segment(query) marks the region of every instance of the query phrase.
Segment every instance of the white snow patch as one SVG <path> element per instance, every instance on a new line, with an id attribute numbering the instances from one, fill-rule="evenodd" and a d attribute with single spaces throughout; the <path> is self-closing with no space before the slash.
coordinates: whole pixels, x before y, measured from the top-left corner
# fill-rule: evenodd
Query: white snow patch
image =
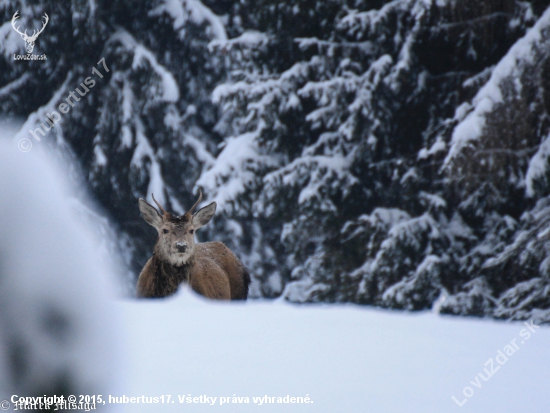
<path id="1" fill-rule="evenodd" d="M 95 0 L 88 0 L 88 4 L 90 11 L 90 15 L 93 16 L 97 7 Z"/>
<path id="2" fill-rule="evenodd" d="M 147 49 L 143 46 L 137 45 L 134 50 L 133 69 L 142 65 L 142 61 L 145 60 L 149 62 L 153 68 L 154 71 L 160 76 L 163 93 L 162 99 L 166 102 L 177 102 L 179 99 L 179 87 L 171 72 L 158 63 L 154 55 Z"/>
<path id="3" fill-rule="evenodd" d="M 99 166 L 103 167 L 107 165 L 107 158 L 103 150 L 99 144 L 95 144 L 94 149 L 94 163 Z"/>
<path id="4" fill-rule="evenodd" d="M 446 144 L 442 138 L 438 137 L 431 147 L 428 149 L 424 148 L 418 152 L 418 159 L 425 159 L 435 154 L 446 150 Z"/>
<path id="5" fill-rule="evenodd" d="M 185 35 L 184 25 L 189 20 L 198 25 L 208 23 L 213 38 L 220 41 L 227 40 L 227 36 L 224 25 L 220 17 L 215 14 L 199 0 L 163 0 L 161 4 L 149 12 L 149 17 L 156 17 L 166 13 L 173 19 L 173 26 L 175 31 L 180 33 L 180 38 L 184 39 Z"/>
<path id="6" fill-rule="evenodd" d="M 133 143 L 133 138 L 129 124 L 132 118 L 132 103 L 135 97 L 131 89 L 130 83 L 125 78 L 122 91 L 122 123 L 123 121 L 121 143 L 119 150 L 125 148 L 131 148 Z"/>
<path id="7" fill-rule="evenodd" d="M 0 89 L 0 97 L 3 97 L 10 94 L 25 84 L 30 80 L 32 76 L 30 72 L 26 72 L 18 78 L 7 84 L 1 88 Z"/>
<path id="8" fill-rule="evenodd" d="M 25 54 L 25 43 L 22 39 L 20 35 L 16 33 L 11 24 L 11 20 L 6 22 L 0 26 L 0 51 L 6 59 L 11 59 L 14 54 Z M 19 26 L 19 20 L 18 23 Z"/>
<path id="9" fill-rule="evenodd" d="M 58 109 L 59 102 L 67 96 L 69 82 L 72 80 L 72 73 L 69 72 L 64 82 L 56 91 L 50 100 L 43 106 L 42 106 L 28 116 L 27 119 L 19 131 L 13 139 L 18 141 L 25 138 L 30 139 L 31 136 L 29 131 L 37 128 L 41 122 L 44 123 L 47 117 L 46 114 Z M 63 137 L 62 129 L 59 127 L 54 127 L 46 133 L 45 137 L 41 137 L 41 134 L 37 134 L 39 140 L 50 137 L 56 137 L 58 145 L 68 147 Z"/>
<path id="10" fill-rule="evenodd" d="M 109 41 L 120 41 L 130 50 L 134 52 L 132 67 L 134 69 L 145 66 L 146 61 L 152 69 L 160 78 L 160 85 L 162 89 L 162 100 L 166 102 L 177 102 L 179 99 L 179 88 L 177 83 L 171 72 L 159 63 L 153 53 L 148 49 L 136 41 L 134 37 L 129 33 L 121 29 L 114 33 Z"/>
<path id="11" fill-rule="evenodd" d="M 529 198 L 535 195 L 534 183 L 537 179 L 544 176 L 547 172 L 549 167 L 550 147 L 550 136 L 547 136 L 545 140 L 541 144 L 538 150 L 531 160 L 530 160 L 525 179 L 526 185 L 526 194 Z"/>
<path id="12" fill-rule="evenodd" d="M 446 208 L 447 204 L 447 202 L 441 197 L 439 195 L 433 194 L 428 193 L 424 191 L 420 191 L 419 196 L 419 198 L 427 204 L 437 209 L 442 208 Z"/>
<path id="13" fill-rule="evenodd" d="M 232 137 L 228 138 L 224 141 L 225 145 L 222 151 L 218 156 L 210 169 L 203 173 L 195 185 L 204 187 L 206 192 L 210 194 L 215 194 L 212 200 L 217 202 L 220 209 L 228 208 L 232 203 L 238 199 L 239 195 L 254 183 L 257 177 L 255 170 L 260 164 L 268 165 L 272 161 L 267 157 L 260 154 L 256 139 L 257 134 L 252 132 L 243 134 L 237 137 Z"/>
<path id="14" fill-rule="evenodd" d="M 205 142 L 197 138 L 191 134 L 188 133 L 184 135 L 185 137 L 185 144 L 189 146 L 193 149 L 195 154 L 197 158 L 203 165 L 205 169 L 212 167 L 216 161 L 215 157 L 207 150 Z"/>
<path id="15" fill-rule="evenodd" d="M 230 50 L 234 46 L 259 47 L 263 46 L 269 42 L 269 37 L 265 33 L 253 30 L 248 30 L 243 33 L 239 36 L 235 38 L 227 40 L 228 39 L 219 39 L 211 41 L 208 46 L 211 51 L 216 47 L 222 47 L 223 49 Z"/>
<path id="16" fill-rule="evenodd" d="M 149 173 L 150 178 L 146 196 L 150 194 L 155 194 L 155 198 L 161 205 L 165 205 L 164 189 L 166 188 L 162 175 L 160 165 L 147 138 L 143 133 L 143 126 L 140 122 L 136 122 L 136 139 L 137 143 L 131 162 L 132 165 L 140 169 L 144 167 L 144 162 L 146 158 L 149 158 L 151 162 Z"/>

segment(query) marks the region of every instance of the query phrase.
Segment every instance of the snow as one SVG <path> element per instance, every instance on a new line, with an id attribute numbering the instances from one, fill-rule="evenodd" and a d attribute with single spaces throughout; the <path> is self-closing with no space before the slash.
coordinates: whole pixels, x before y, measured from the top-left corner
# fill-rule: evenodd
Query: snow
<path id="1" fill-rule="evenodd" d="M 217 192 L 214 199 L 222 209 L 226 203 L 237 198 L 238 195 L 243 192 L 246 186 L 246 181 L 254 179 L 254 174 L 252 171 L 240 170 L 240 165 L 248 161 L 258 157 L 257 148 L 254 139 L 254 134 L 250 133 L 244 135 L 239 138 L 230 138 L 226 139 L 224 148 L 211 168 L 203 174 L 197 183 L 198 186 L 203 186 L 207 192 Z M 220 179 L 225 180 L 225 184 L 222 188 L 220 184 Z"/>
<path id="2" fill-rule="evenodd" d="M 425 159 L 429 157 L 438 153 L 446 150 L 446 145 L 444 141 L 441 137 L 438 137 L 432 146 L 428 149 L 424 148 L 419 151 L 418 155 L 418 159 Z"/>
<path id="3" fill-rule="evenodd" d="M 402 279 L 385 290 L 382 296 L 382 301 L 386 304 L 395 307 L 414 311 L 417 298 L 438 293 L 440 289 L 439 280 L 438 280 L 442 265 L 449 259 L 444 253 L 442 258 L 435 255 L 426 255 L 422 262 L 418 265 L 413 276 Z"/>
<path id="4" fill-rule="evenodd" d="M 159 76 L 162 93 L 162 100 L 165 102 L 177 102 L 180 96 L 178 84 L 171 72 L 161 65 L 153 53 L 143 45 L 136 41 L 132 35 L 121 28 L 111 36 L 110 41 L 120 41 L 123 45 L 134 53 L 132 67 L 134 70 L 147 64 L 151 67 L 154 72 Z M 124 90 L 125 97 L 129 98 L 130 91 Z M 123 104 L 131 104 L 131 100 Z"/>
<path id="5" fill-rule="evenodd" d="M 160 76 L 163 93 L 162 99 L 166 102 L 177 102 L 179 99 L 179 87 L 171 72 L 157 62 L 155 57 L 148 49 L 141 45 L 136 44 L 134 51 L 133 69 L 134 69 L 142 65 L 144 61 L 147 61 L 152 67 L 155 72 Z"/>
<path id="6" fill-rule="evenodd" d="M 500 301 L 503 305 L 495 311 L 496 315 L 509 318 L 524 317 L 529 314 L 533 306 L 533 302 L 545 297 L 550 293 L 550 288 L 544 280 L 540 278 L 533 278 L 533 279 L 519 283 L 515 286 L 507 291 L 501 296 Z"/>
<path id="7" fill-rule="evenodd" d="M 455 237 L 459 237 L 465 239 L 470 239 L 475 238 L 470 227 L 466 224 L 459 213 L 455 212 L 452 217 L 448 227 L 449 234 Z"/>
<path id="8" fill-rule="evenodd" d="M 475 87 L 479 83 L 485 83 L 489 79 L 492 72 L 495 66 L 489 66 L 477 74 L 465 80 L 462 85 L 464 88 L 468 88 Z M 466 102 L 457 108 L 457 112 L 462 106 L 466 105 L 468 112 L 470 109 L 470 104 Z M 464 116 L 458 117 L 455 114 L 455 118 L 457 118 L 461 121 L 463 120 Z"/>
<path id="9" fill-rule="evenodd" d="M 306 302 L 313 292 L 324 290 L 326 286 L 321 283 L 317 283 L 310 277 L 302 277 L 302 267 L 297 267 L 292 271 L 291 277 L 298 280 L 287 284 L 281 296 L 292 302 Z"/>
<path id="10" fill-rule="evenodd" d="M 536 64 L 538 44 L 546 38 L 546 32 L 550 24 L 550 8 L 527 33 L 524 37 L 515 43 L 497 65 L 493 71 L 489 80 L 477 94 L 474 99 L 472 105 L 473 109 L 462 122 L 458 124 L 453 133 L 449 152 L 443 165 L 447 165 L 466 147 L 471 146 L 473 142 L 481 138 L 486 122 L 486 116 L 499 104 L 503 103 L 503 96 L 502 92 L 503 82 L 507 79 L 515 79 L 514 85 L 516 89 L 515 93 L 519 96 L 521 89 L 520 76 L 522 67 Z"/>
<path id="11" fill-rule="evenodd" d="M 34 130 L 39 127 L 41 122 L 45 123 L 46 114 L 57 110 L 60 101 L 67 96 L 69 82 L 73 80 L 72 72 L 69 72 L 63 83 L 53 95 L 49 101 L 44 105 L 40 107 L 34 112 L 30 114 L 18 133 L 14 139 L 18 140 L 31 137 L 30 130 Z M 60 128 L 54 128 L 46 133 L 45 137 L 48 138 L 50 133 L 55 134 L 58 144 L 65 144 Z M 36 140 L 41 141 L 40 134 L 37 134 Z"/>
<path id="12" fill-rule="evenodd" d="M 419 199 L 421 200 L 428 205 L 429 205 L 434 208 L 438 209 L 439 208 L 445 208 L 447 207 L 447 203 L 443 198 L 438 195 L 431 194 L 424 191 L 420 191 L 419 195 Z"/>
<path id="13" fill-rule="evenodd" d="M 258 31 L 252 30 L 247 30 L 237 37 L 232 39 L 219 39 L 211 41 L 208 46 L 209 50 L 213 50 L 217 47 L 221 47 L 226 50 L 230 50 L 234 47 L 232 46 L 260 47 L 267 44 L 270 38 L 264 33 Z"/>
<path id="14" fill-rule="evenodd" d="M 30 152 L 20 152 L 16 145 L 5 139 L 7 129 L 2 125 L 0 140 L 0 191 L 3 195 L 0 201 L 0 327 L 0 400 L 6 399 L 8 395 L 41 395 L 45 392 L 54 393 L 60 386 L 74 394 L 97 394 L 118 389 L 120 364 L 115 360 L 120 351 L 116 327 L 118 323 L 114 301 L 117 269 L 110 262 L 103 259 L 102 242 L 94 236 L 94 228 L 73 208 L 78 202 L 70 192 L 66 172 L 55 168 L 43 147 L 35 145 Z"/>
<path id="15" fill-rule="evenodd" d="M 311 180 L 308 185 L 301 190 L 298 200 L 298 204 L 302 204 L 307 202 L 312 198 L 323 199 L 320 192 L 324 182 L 325 176 L 331 174 L 324 170 L 331 172 L 338 177 L 338 181 L 349 181 L 348 185 L 353 184 L 356 180 L 352 175 L 348 176 L 348 165 L 345 157 L 339 156 L 328 157 L 324 156 L 312 156 L 306 158 L 308 163 L 315 172 L 312 171 Z M 287 167 L 290 171 L 294 167 L 304 162 L 304 158 L 300 158 Z M 290 183 L 292 177 L 292 173 L 284 177 L 285 183 Z"/>
<path id="16" fill-rule="evenodd" d="M 164 194 L 165 185 L 160 165 L 154 152 L 147 138 L 144 134 L 144 127 L 140 120 L 136 118 L 136 140 L 137 144 L 131 161 L 131 165 L 139 169 L 144 168 L 145 160 L 149 159 L 151 163 L 149 173 L 149 183 L 147 191 L 145 195 L 156 194 L 155 197 L 161 205 L 166 205 Z"/>
<path id="17" fill-rule="evenodd" d="M 536 153 L 530 161 L 525 178 L 526 186 L 526 194 L 528 197 L 532 197 L 535 195 L 535 191 L 534 184 L 536 180 L 540 178 L 544 178 L 548 169 L 548 162 L 550 155 L 550 141 L 549 137 L 547 137 L 540 145 Z"/>
<path id="18" fill-rule="evenodd" d="M 381 228 L 387 231 L 392 227 L 400 223 L 410 220 L 410 215 L 405 211 L 395 208 L 382 208 L 378 207 L 369 215 L 364 214 L 360 216 L 354 221 L 347 221 L 344 225 L 341 230 L 342 235 L 345 237 L 344 240 L 349 240 L 365 232 L 371 228 Z"/>
<path id="19" fill-rule="evenodd" d="M 299 194 L 298 201 L 298 205 L 316 203 L 322 211 L 336 211 L 337 209 L 333 202 L 324 198 L 322 192 L 324 189 L 329 188 L 334 191 L 341 190 L 346 196 L 350 188 L 358 179 L 348 172 L 350 163 L 346 157 L 335 155 L 331 157 L 322 155 L 315 156 L 307 155 L 307 147 L 304 156 L 298 157 L 286 166 L 268 174 L 264 178 L 264 191 L 272 198 L 278 185 L 282 183 L 289 186 L 296 186 L 303 185 Z M 303 183 L 305 175 L 308 179 L 307 184 Z"/>
<path id="20" fill-rule="evenodd" d="M 246 133 L 236 137 L 230 137 L 225 140 L 223 149 L 211 167 L 202 174 L 196 185 L 205 188 L 204 192 L 214 196 L 208 199 L 217 202 L 218 206 L 221 210 L 227 210 L 248 187 L 252 186 L 257 176 L 254 169 L 259 164 L 265 163 L 269 165 L 273 161 L 262 155 L 258 147 L 257 137 L 257 133 Z"/>
<path id="21" fill-rule="evenodd" d="M 9 95 L 15 91 L 20 87 L 26 84 L 32 77 L 31 73 L 27 72 L 25 72 L 25 73 L 15 80 L 0 88 L 0 98 L 4 98 L 4 97 Z"/>
<path id="22" fill-rule="evenodd" d="M 107 165 L 107 158 L 104 151 L 103 150 L 100 145 L 100 144 L 96 143 L 94 147 L 94 163 L 99 166 L 103 167 Z"/>
<path id="23" fill-rule="evenodd" d="M 190 134 L 185 134 L 185 144 L 192 148 L 198 160 L 204 164 L 204 168 L 208 168 L 215 164 L 215 159 L 207 149 L 205 143 L 201 140 Z"/>
<path id="24" fill-rule="evenodd" d="M 121 143 L 119 150 L 123 148 L 131 148 L 133 141 L 133 137 L 128 123 L 132 120 L 132 103 L 135 97 L 131 89 L 130 83 L 125 78 L 122 91 L 122 123 L 123 121 Z"/>
<path id="25" fill-rule="evenodd" d="M 95 0 L 88 0 L 88 6 L 90 10 L 90 15 L 93 16 L 97 7 Z"/>
<path id="26" fill-rule="evenodd" d="M 367 33 L 374 33 L 378 31 L 378 27 L 384 24 L 391 10 L 407 6 L 407 0 L 396 0 L 388 3 L 378 10 L 371 10 L 364 12 L 359 12 L 356 10 L 350 10 L 348 14 L 343 18 L 341 20 L 339 24 L 341 29 L 347 29 L 349 35 L 357 34 L 356 35 Z"/>
<path id="27" fill-rule="evenodd" d="M 526 402 L 530 413 L 547 412 L 548 400 L 547 394 L 550 331 L 546 328 L 535 329 L 528 340 L 520 336 L 521 330 L 529 331 L 523 323 L 509 323 L 438 316 L 432 313 L 398 313 L 351 305 L 323 305 L 295 306 L 282 301 L 249 301 L 245 303 L 223 303 L 206 301 L 183 287 L 176 296 L 162 300 L 119 302 L 126 333 L 126 349 L 130 364 L 124 395 L 131 396 L 171 394 L 172 403 L 161 405 L 128 404 L 127 411 L 138 412 L 224 411 L 229 412 L 381 412 L 472 412 L 525 411 Z M 254 404 L 253 397 L 273 396 L 310 396 L 313 404 Z M 179 403 L 178 395 L 218 397 L 215 405 Z M 502 366 L 496 362 L 496 357 L 514 338 L 519 348 Z M 486 377 L 485 364 L 491 357 L 498 371 L 486 382 L 479 378 L 479 373 Z M 221 397 L 249 397 L 250 403 L 219 405 Z M 468 386 L 475 392 L 459 411 L 454 397 L 461 403 L 465 398 L 462 390 Z"/>
<path id="28" fill-rule="evenodd" d="M 11 20 L 6 22 L 0 26 L 0 51 L 6 59 L 11 59 L 13 54 L 20 54 L 24 53 L 24 48 L 25 44 L 20 35 L 16 33 L 11 24 Z"/>
<path id="29" fill-rule="evenodd" d="M 187 20 L 190 20 L 196 24 L 200 25 L 207 22 L 211 30 L 211 34 L 215 40 L 223 41 L 227 40 L 227 36 L 224 25 L 219 16 L 215 15 L 211 10 L 198 0 L 164 0 L 162 4 L 149 12 L 149 17 L 156 17 L 166 13 L 173 19 L 173 26 L 175 31 L 180 31 L 180 36 L 183 40 L 185 36 L 185 30 L 182 30 Z"/>
<path id="30" fill-rule="evenodd" d="M 412 218 L 406 221 L 400 222 L 392 226 L 388 233 L 389 237 L 383 241 L 379 254 L 379 256 L 384 249 L 394 247 L 396 243 L 403 242 L 414 248 L 419 248 L 421 244 L 418 239 L 422 233 L 427 234 L 431 237 L 434 238 L 440 235 L 437 224 L 431 215 L 425 212 L 422 216 Z"/>

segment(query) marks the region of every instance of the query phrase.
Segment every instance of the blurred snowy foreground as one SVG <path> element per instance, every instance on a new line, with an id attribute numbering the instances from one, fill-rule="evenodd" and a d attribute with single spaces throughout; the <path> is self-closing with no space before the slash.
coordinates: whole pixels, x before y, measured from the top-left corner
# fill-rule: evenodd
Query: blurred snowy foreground
<path id="1" fill-rule="evenodd" d="M 383 311 L 351 305 L 325 305 L 297 306 L 282 302 L 212 303 L 185 289 L 175 297 L 157 301 L 130 301 L 121 303 L 126 334 L 127 354 L 131 363 L 125 395 L 129 396 L 170 394 L 173 398 L 168 405 L 126 405 L 130 412 L 196 411 L 259 412 L 363 412 L 389 413 L 472 412 L 486 413 L 519 411 L 547 413 L 550 400 L 548 389 L 550 382 L 550 330 L 542 327 L 532 332 L 522 323 L 509 323 L 438 316 L 432 313 L 415 314 Z M 179 403 L 178 395 L 189 397 L 217 397 L 215 405 Z M 278 404 L 276 397 L 310 396 L 313 404 Z M 275 397 L 275 403 L 266 403 L 266 396 Z M 220 397 L 226 397 L 226 402 L 220 406 Z M 247 396 L 250 403 L 238 403 Z"/>
<path id="2" fill-rule="evenodd" d="M 249 301 L 245 303 L 209 302 L 183 287 L 176 296 L 161 300 L 136 300 L 117 298 L 111 281 L 119 271 L 112 260 L 105 259 L 109 242 L 97 238 L 100 226 L 86 223 L 104 221 L 86 205 L 87 200 L 75 194 L 39 147 L 23 154 L 13 145 L 0 143 L 0 402 L 16 396 L 38 396 L 46 394 L 101 395 L 108 402 L 98 411 L 155 412 L 408 412 L 548 412 L 550 373 L 550 329 L 515 323 L 441 317 L 432 313 L 398 313 L 351 305 L 292 305 L 282 301 Z M 284 403 L 297 400 L 310 403 Z M 164 404 L 144 403 L 157 400 Z"/>

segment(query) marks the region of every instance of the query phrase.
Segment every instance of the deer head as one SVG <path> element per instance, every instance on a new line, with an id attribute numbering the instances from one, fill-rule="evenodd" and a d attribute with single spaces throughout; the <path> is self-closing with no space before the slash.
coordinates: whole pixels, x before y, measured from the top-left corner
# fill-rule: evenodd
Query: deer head
<path id="1" fill-rule="evenodd" d="M 158 238 L 155 248 L 155 252 L 161 260 L 169 262 L 171 265 L 180 266 L 188 263 L 193 257 L 195 250 L 195 242 L 194 235 L 195 231 L 208 223 L 214 215 L 216 208 L 215 201 L 199 210 L 196 214 L 192 214 L 194 210 L 202 199 L 202 192 L 200 192 L 198 200 L 185 214 L 178 216 L 166 211 L 156 200 L 153 194 L 153 200 L 159 208 L 160 212 L 154 207 L 146 202 L 144 199 L 139 198 L 139 208 L 145 221 L 152 226 L 158 231 Z"/>
<path id="2" fill-rule="evenodd" d="M 44 19 L 42 28 L 39 30 L 34 30 L 31 36 L 26 35 L 26 29 L 23 33 L 18 29 L 20 28 L 15 26 L 15 21 L 19 18 L 18 11 L 16 11 L 12 18 L 11 24 L 15 31 L 20 34 L 23 39 L 26 43 L 26 49 L 28 53 L 32 53 L 34 48 L 34 44 L 36 40 L 39 35 L 44 29 L 50 20 L 48 16 L 45 12 L 43 18 Z"/>

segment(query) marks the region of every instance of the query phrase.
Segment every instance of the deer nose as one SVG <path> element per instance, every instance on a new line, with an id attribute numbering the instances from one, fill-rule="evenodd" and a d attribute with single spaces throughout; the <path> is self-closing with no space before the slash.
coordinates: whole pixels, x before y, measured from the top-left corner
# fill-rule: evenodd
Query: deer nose
<path id="1" fill-rule="evenodd" d="M 185 252 L 187 248 L 187 243 L 183 242 L 178 242 L 175 244 L 178 251 L 179 252 Z"/>

